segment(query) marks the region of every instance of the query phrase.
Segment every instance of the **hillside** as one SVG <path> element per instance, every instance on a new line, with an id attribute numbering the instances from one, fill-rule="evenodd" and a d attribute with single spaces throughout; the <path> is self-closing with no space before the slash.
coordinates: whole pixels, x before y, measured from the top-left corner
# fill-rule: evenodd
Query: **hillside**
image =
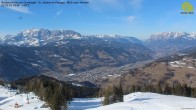
<path id="1" fill-rule="evenodd" d="M 191 87 L 196 87 L 196 80 L 195 82 L 196 76 L 196 61 L 195 52 L 190 53 L 192 54 L 178 54 L 161 58 L 155 61 L 153 61 L 150 63 L 149 63 L 142 67 L 133 69 L 130 68 L 129 72 L 127 72 L 119 77 L 111 77 L 105 82 L 104 86 L 113 85 L 118 85 L 121 83 L 124 87 L 126 90 L 130 90 L 131 86 L 134 85 L 141 85 L 139 86 L 146 85 L 154 85 L 163 84 L 163 85 L 166 83 L 170 85 L 171 86 L 178 84 L 182 84 L 180 85 L 186 84 Z"/>

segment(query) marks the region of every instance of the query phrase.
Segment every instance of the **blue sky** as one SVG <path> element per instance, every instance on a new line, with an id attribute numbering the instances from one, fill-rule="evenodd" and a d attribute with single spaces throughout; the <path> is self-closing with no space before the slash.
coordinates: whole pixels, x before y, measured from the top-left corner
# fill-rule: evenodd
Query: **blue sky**
<path id="1" fill-rule="evenodd" d="M 191 15 L 184 15 L 180 14 L 181 10 L 181 5 L 185 0 L 86 0 L 90 4 L 75 4 L 53 5 L 30 5 L 30 7 L 11 7 L 7 8 L 3 7 L 0 7 L 0 35 L 15 34 L 23 30 L 35 28 L 58 29 L 73 30 L 81 33 L 86 35 L 95 34 L 116 34 L 129 36 L 133 36 L 137 37 L 141 39 L 146 39 L 151 34 L 158 32 L 169 32 L 173 31 L 190 32 L 196 32 L 196 13 Z M 196 7 L 196 0 L 186 0 L 192 4 L 192 5 Z M 78 0 L 68 0 L 71 1 L 80 1 Z M 39 1 L 44 1 L 44 0 L 36 0 Z M 51 1 L 55 1 L 57 0 L 49 0 Z"/>

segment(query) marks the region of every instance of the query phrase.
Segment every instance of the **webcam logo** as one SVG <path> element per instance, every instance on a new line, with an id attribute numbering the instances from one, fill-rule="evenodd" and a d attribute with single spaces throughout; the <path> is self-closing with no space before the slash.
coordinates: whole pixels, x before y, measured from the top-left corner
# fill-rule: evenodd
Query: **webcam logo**
<path id="1" fill-rule="evenodd" d="M 182 5 L 182 10 L 184 10 L 180 13 L 183 14 L 194 14 L 194 8 L 192 4 L 188 2 L 184 2 Z"/>

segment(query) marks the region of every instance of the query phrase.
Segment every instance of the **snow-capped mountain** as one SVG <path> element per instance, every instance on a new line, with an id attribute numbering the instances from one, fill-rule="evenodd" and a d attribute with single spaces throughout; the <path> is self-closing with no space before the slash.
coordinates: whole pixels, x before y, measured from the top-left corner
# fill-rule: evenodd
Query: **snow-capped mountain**
<path id="1" fill-rule="evenodd" d="M 6 44 L 10 45 L 23 46 L 40 46 L 48 44 L 48 43 L 60 41 L 66 39 L 81 39 L 81 35 L 79 33 L 69 30 L 54 30 L 40 29 L 33 29 L 29 30 L 25 30 L 21 32 L 14 36 L 8 35 L 3 38 L 4 39 L 0 38 L 1 43 L 6 45 Z"/>
<path id="2" fill-rule="evenodd" d="M 162 56 L 166 54 L 164 53 L 169 54 L 174 53 L 180 50 L 181 50 L 192 47 L 196 46 L 196 33 L 179 32 L 165 32 L 161 33 L 158 33 L 152 34 L 148 40 L 146 41 L 146 45 L 151 49 L 155 51 L 160 55 Z"/>
<path id="3" fill-rule="evenodd" d="M 192 40 L 196 40 L 196 33 L 192 33 L 182 32 L 164 32 L 160 33 L 156 33 L 151 35 L 149 40 L 151 41 L 156 40 L 162 40 L 177 39 L 181 39 Z"/>
<path id="4" fill-rule="evenodd" d="M 125 42 L 134 43 L 143 44 L 143 41 L 140 40 L 134 37 L 123 36 L 117 35 L 87 35 L 89 36 L 85 35 L 87 36 L 83 36 L 83 38 L 88 39 L 94 40 L 92 39 L 97 40 L 101 40 L 108 41 L 109 42 L 114 41 L 123 42 L 121 43 Z"/>
<path id="5" fill-rule="evenodd" d="M 26 30 L 21 32 L 16 35 L 8 35 L 1 39 L 2 42 L 0 46 L 0 78 L 10 80 L 15 80 L 21 77 L 30 75 L 41 74 L 54 75 L 61 76 L 58 78 L 63 78 L 63 80 L 67 80 L 62 76 L 66 77 L 70 74 L 80 73 L 82 72 L 91 70 L 100 67 L 114 67 L 119 66 L 130 63 L 134 63 L 140 61 L 148 60 L 152 58 L 153 52 L 141 44 L 143 42 L 133 37 L 127 37 L 116 35 L 90 35 L 86 36 L 71 30 L 58 30 L 36 29 Z M 70 78 L 67 79 L 70 80 Z"/>
<path id="6" fill-rule="evenodd" d="M 53 44 L 58 45 L 65 44 L 68 42 L 65 40 L 99 40 L 111 42 L 112 41 L 124 42 L 137 43 L 142 43 L 142 41 L 141 41 L 136 38 L 132 37 L 128 37 L 116 35 L 87 35 L 89 36 L 81 35 L 80 33 L 70 30 L 57 30 L 39 29 L 33 29 L 29 30 L 25 30 L 21 32 L 16 35 L 9 35 L 2 37 L 0 37 L 0 44 L 7 45 L 26 46 L 41 46 L 49 44 Z"/>

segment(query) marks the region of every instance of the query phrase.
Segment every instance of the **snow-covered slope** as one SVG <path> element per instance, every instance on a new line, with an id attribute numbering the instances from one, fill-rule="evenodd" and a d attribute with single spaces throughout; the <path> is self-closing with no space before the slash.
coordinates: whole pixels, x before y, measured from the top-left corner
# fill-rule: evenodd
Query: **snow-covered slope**
<path id="1" fill-rule="evenodd" d="M 78 100 L 71 102 L 70 107 L 72 107 L 67 110 L 85 110 L 83 109 L 92 110 L 175 110 L 192 109 L 196 109 L 196 104 L 195 106 L 196 100 L 196 98 L 192 98 L 184 97 L 169 95 L 162 95 L 154 93 L 145 93 L 138 92 L 134 93 L 127 95 L 124 96 L 124 102 L 117 103 L 105 106 L 101 106 L 96 108 L 95 109 L 93 105 L 96 105 L 97 101 L 102 101 L 99 99 L 93 99 L 95 100 L 91 102 L 91 104 L 89 103 L 90 99 L 88 100 L 85 99 L 83 100 L 76 99 Z M 79 109 L 80 106 L 86 107 L 84 108 Z"/>
<path id="2" fill-rule="evenodd" d="M 51 110 L 48 108 L 42 108 L 45 103 L 46 102 L 44 102 L 38 99 L 40 98 L 36 96 L 35 95 L 34 93 L 30 93 L 28 94 L 29 100 L 29 104 L 27 104 L 27 94 L 16 94 L 16 91 L 14 91 L 10 92 L 8 89 L 1 86 L 0 87 L 0 110 L 36 110 L 34 109 L 39 110 Z M 19 108 L 14 108 L 16 102 L 19 106 Z"/>

